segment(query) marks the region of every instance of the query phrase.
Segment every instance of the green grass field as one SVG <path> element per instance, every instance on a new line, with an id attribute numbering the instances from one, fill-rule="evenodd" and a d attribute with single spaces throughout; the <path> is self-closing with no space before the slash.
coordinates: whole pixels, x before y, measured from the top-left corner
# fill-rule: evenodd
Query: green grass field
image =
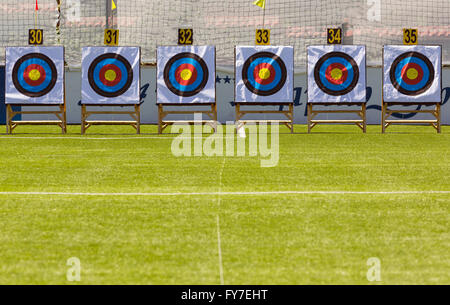
<path id="1" fill-rule="evenodd" d="M 296 126 L 296 135 L 287 134 L 287 129 L 281 128 L 279 165 L 273 168 L 260 168 L 260 157 L 173 157 L 170 149 L 173 135 L 157 136 L 155 126 L 144 126 L 142 136 L 132 135 L 130 127 L 92 127 L 85 137 L 78 135 L 80 126 L 69 126 L 69 135 L 61 136 L 57 127 L 18 127 L 16 136 L 0 135 L 0 223 L 0 284 L 72 284 L 66 280 L 67 260 L 74 256 L 81 260 L 81 284 L 221 284 L 221 273 L 224 284 L 374 284 L 367 280 L 367 260 L 374 256 L 381 260 L 381 284 L 450 284 L 450 193 L 437 193 L 450 190 L 450 127 L 445 127 L 439 136 L 431 127 L 399 126 L 390 127 L 385 135 L 380 134 L 380 126 L 370 126 L 365 136 L 356 126 L 319 126 L 308 136 L 305 126 Z M 329 193 L 289 194 L 217 194 L 217 192 L 273 192 L 277 191 L 374 192 L 370 194 Z M 15 192 L 101 193 L 88 196 L 72 194 L 19 194 Z M 165 193 L 158 195 L 115 195 L 111 193 Z M 393 194 L 375 192 L 398 192 Z"/>

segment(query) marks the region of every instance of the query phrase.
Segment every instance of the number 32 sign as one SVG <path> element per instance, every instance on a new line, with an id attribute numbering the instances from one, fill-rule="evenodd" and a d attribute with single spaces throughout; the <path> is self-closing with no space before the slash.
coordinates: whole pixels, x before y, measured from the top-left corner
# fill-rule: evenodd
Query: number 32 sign
<path id="1" fill-rule="evenodd" d="M 178 32 L 178 45 L 192 45 L 193 43 L 193 29 L 179 29 Z"/>

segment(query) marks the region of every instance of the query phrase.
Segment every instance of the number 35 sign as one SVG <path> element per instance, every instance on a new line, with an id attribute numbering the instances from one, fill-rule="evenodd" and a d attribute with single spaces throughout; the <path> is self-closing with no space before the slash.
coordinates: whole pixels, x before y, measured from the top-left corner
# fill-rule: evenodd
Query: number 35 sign
<path id="1" fill-rule="evenodd" d="M 416 29 L 403 29 L 403 39 L 404 45 L 417 45 L 418 43 L 418 30 Z"/>

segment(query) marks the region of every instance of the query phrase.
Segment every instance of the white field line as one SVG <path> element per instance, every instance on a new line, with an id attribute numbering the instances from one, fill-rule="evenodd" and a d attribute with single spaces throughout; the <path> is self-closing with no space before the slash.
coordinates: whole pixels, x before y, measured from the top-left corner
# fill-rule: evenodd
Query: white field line
<path id="1" fill-rule="evenodd" d="M 222 254 L 221 244 L 220 225 L 220 214 L 221 198 L 222 180 L 225 163 L 226 158 L 223 158 L 223 160 L 219 176 L 219 188 L 217 196 L 218 209 L 217 220 L 217 228 L 218 248 L 219 269 L 220 279 L 220 285 L 224 285 L 223 265 Z"/>
<path id="2" fill-rule="evenodd" d="M 444 194 L 450 194 L 450 191 L 277 191 L 255 192 L 197 192 L 185 193 L 181 192 L 177 193 L 106 193 L 100 192 L 96 193 L 80 192 L 15 192 L 8 191 L 4 192 L 0 192 L 0 195 L 20 195 L 65 196 L 140 196 L 153 197 L 166 196 L 170 197 L 171 196 L 243 196 L 266 195 L 354 195 L 397 195 Z"/>
<path id="3" fill-rule="evenodd" d="M 21 137 L 7 136 L 1 137 L 0 135 L 0 140 L 18 140 L 22 139 L 35 140 L 60 140 L 64 139 L 81 140 L 130 140 L 153 139 L 174 140 L 175 138 L 180 139 L 202 139 L 200 138 L 206 139 L 207 136 L 203 137 L 184 137 L 172 136 L 148 137 L 143 136 L 143 137 L 136 136 L 124 137 Z M 229 138 L 234 140 L 234 137 L 222 137 L 225 139 Z"/>
<path id="4" fill-rule="evenodd" d="M 224 285 L 223 266 L 222 257 L 221 243 L 220 228 L 220 218 L 218 214 L 217 216 L 217 229 L 218 247 L 218 251 L 219 265 L 220 283 L 222 285 Z"/>

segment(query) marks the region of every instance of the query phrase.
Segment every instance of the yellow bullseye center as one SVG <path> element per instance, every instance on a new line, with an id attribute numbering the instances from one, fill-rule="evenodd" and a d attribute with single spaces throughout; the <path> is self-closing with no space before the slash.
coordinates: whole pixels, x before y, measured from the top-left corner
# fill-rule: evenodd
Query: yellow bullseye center
<path id="1" fill-rule="evenodd" d="M 109 81 L 113 81 L 115 80 L 117 76 L 115 71 L 113 70 L 107 70 L 105 74 L 105 79 Z"/>
<path id="2" fill-rule="evenodd" d="M 336 68 L 331 71 L 331 76 L 334 80 L 338 80 L 342 78 L 343 74 L 342 70 L 337 68 Z"/>
<path id="3" fill-rule="evenodd" d="M 415 80 L 419 75 L 418 71 L 414 68 L 410 68 L 409 70 L 408 68 L 407 75 L 408 79 Z"/>
<path id="4" fill-rule="evenodd" d="M 192 71 L 188 69 L 184 69 L 181 73 L 181 78 L 185 81 L 187 81 L 191 79 L 192 77 Z"/>
<path id="5" fill-rule="evenodd" d="M 266 68 L 262 68 L 259 72 L 259 77 L 264 80 L 269 79 L 271 75 L 270 70 Z"/>
<path id="6" fill-rule="evenodd" d="M 40 79 L 41 75 L 41 74 L 38 69 L 34 69 L 29 72 L 29 77 L 32 81 L 36 81 Z"/>

